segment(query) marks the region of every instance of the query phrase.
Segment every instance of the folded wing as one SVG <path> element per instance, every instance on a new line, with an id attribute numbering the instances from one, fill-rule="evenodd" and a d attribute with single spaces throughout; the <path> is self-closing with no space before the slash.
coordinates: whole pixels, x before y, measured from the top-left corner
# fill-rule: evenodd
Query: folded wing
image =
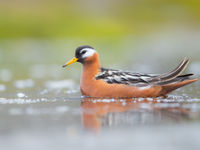
<path id="1" fill-rule="evenodd" d="M 186 80 L 188 80 L 190 76 L 194 75 L 192 74 L 180 75 L 185 69 L 187 66 L 190 60 L 185 58 L 173 71 L 163 74 L 147 74 L 135 73 L 126 71 L 116 70 L 103 68 L 102 67 L 100 72 L 96 77 L 96 79 L 99 80 L 101 79 L 110 84 L 124 84 L 132 86 L 139 86 L 158 85 L 163 85 L 172 83 L 179 82 Z"/>

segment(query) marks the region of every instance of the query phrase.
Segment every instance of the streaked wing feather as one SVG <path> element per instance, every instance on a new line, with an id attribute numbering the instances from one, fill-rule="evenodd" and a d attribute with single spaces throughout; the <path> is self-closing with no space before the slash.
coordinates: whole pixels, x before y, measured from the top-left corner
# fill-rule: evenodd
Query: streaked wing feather
<path id="1" fill-rule="evenodd" d="M 157 75 L 153 75 L 137 73 L 128 72 L 128 71 L 115 70 L 111 69 L 101 68 L 101 71 L 96 77 L 97 80 L 102 79 L 108 83 L 112 84 L 115 83 L 120 84 L 124 84 L 140 86 L 145 86 L 149 84 L 149 81 L 152 81 L 153 78 L 157 77 Z"/>

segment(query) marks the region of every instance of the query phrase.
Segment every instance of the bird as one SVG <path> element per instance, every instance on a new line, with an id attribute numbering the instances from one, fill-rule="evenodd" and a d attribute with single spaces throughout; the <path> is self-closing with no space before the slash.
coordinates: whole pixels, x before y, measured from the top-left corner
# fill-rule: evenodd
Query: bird
<path id="1" fill-rule="evenodd" d="M 155 74 L 135 73 L 130 71 L 126 71 L 113 69 L 109 69 L 101 67 L 98 53 L 94 48 L 88 45 L 85 45 L 77 47 L 75 53 L 75 57 L 63 65 L 63 67 L 69 66 L 71 63 L 78 62 L 82 64 L 82 72 L 80 82 L 80 90 L 83 96 L 89 97 L 108 98 L 137 98 L 144 97 L 142 98 L 153 97 L 166 97 L 171 92 L 181 87 L 189 84 L 199 80 L 199 78 L 189 79 L 194 74 L 187 74 L 181 75 L 189 63 L 189 59 L 184 58 L 178 66 L 172 71 L 167 73 L 161 74 Z"/>

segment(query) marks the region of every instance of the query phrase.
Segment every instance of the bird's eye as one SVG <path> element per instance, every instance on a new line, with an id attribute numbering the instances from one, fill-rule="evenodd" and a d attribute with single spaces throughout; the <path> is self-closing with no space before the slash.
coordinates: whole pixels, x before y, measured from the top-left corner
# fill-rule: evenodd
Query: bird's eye
<path id="1" fill-rule="evenodd" d="M 81 54 L 85 54 L 86 52 L 87 51 L 82 51 Z"/>

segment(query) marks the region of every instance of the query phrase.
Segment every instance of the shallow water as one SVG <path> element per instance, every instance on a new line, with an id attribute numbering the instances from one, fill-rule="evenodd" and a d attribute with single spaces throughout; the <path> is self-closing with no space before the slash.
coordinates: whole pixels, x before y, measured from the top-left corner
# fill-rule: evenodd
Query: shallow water
<path id="1" fill-rule="evenodd" d="M 33 93 L 24 92 L 18 93 L 12 98 L 12 92 L 7 99 L 6 97 L 0 99 L 0 116 L 1 120 L 0 125 L 0 141 L 2 149 L 56 149 L 54 148 L 64 149 L 68 148 L 79 149 L 80 145 L 84 149 L 99 149 L 110 148 L 121 149 L 122 144 L 128 148 L 125 149 L 140 148 L 146 148 L 151 149 L 158 148 L 167 149 L 171 148 L 176 149 L 186 149 L 190 148 L 195 149 L 199 148 L 200 101 L 199 96 L 191 97 L 187 96 L 187 91 L 197 88 L 198 85 L 193 85 L 174 93 L 165 99 L 140 98 L 136 99 L 94 99 L 80 98 L 80 93 L 77 91 L 63 90 L 50 90 L 46 89 L 42 91 L 44 94 L 38 93 L 37 98 L 33 98 Z M 183 92 L 185 95 L 178 95 Z"/>
<path id="2" fill-rule="evenodd" d="M 75 65 L 64 71 L 61 67 L 61 62 L 54 64 L 48 64 L 47 59 L 43 62 L 38 60 L 36 63 L 25 60 L 14 65 L 11 63 L 4 63 L 9 61 L 4 59 L 0 69 L 0 140 L 1 149 L 5 150 L 10 149 L 67 149 L 97 149 L 134 149 L 182 149 L 199 149 L 200 145 L 200 86 L 199 82 L 187 86 L 172 93 L 166 99 L 158 98 L 154 99 L 150 98 L 126 99 L 90 99 L 82 97 L 79 88 L 80 67 Z M 140 68 L 137 70 L 150 69 L 148 65 L 143 65 L 142 61 L 145 57 L 139 57 L 141 52 L 134 57 L 140 62 L 134 66 L 125 65 L 134 68 Z M 188 70 L 192 71 L 196 70 L 195 65 L 198 61 L 192 63 Z M 13 62 L 17 62 L 24 51 L 22 51 Z M 157 67 L 158 72 L 165 69 Z M 27 52 L 24 57 L 31 57 Z M 10 53 L 6 53 L 5 56 L 10 56 Z M 49 56 L 53 58 L 54 52 Z M 153 66 L 158 64 L 153 61 Z M 33 53 L 39 53 L 39 50 Z M 118 66 L 119 64 L 114 65 L 110 63 L 114 66 Z M 156 57 L 152 56 L 152 60 Z M 23 64 L 28 61 L 28 64 Z"/>

